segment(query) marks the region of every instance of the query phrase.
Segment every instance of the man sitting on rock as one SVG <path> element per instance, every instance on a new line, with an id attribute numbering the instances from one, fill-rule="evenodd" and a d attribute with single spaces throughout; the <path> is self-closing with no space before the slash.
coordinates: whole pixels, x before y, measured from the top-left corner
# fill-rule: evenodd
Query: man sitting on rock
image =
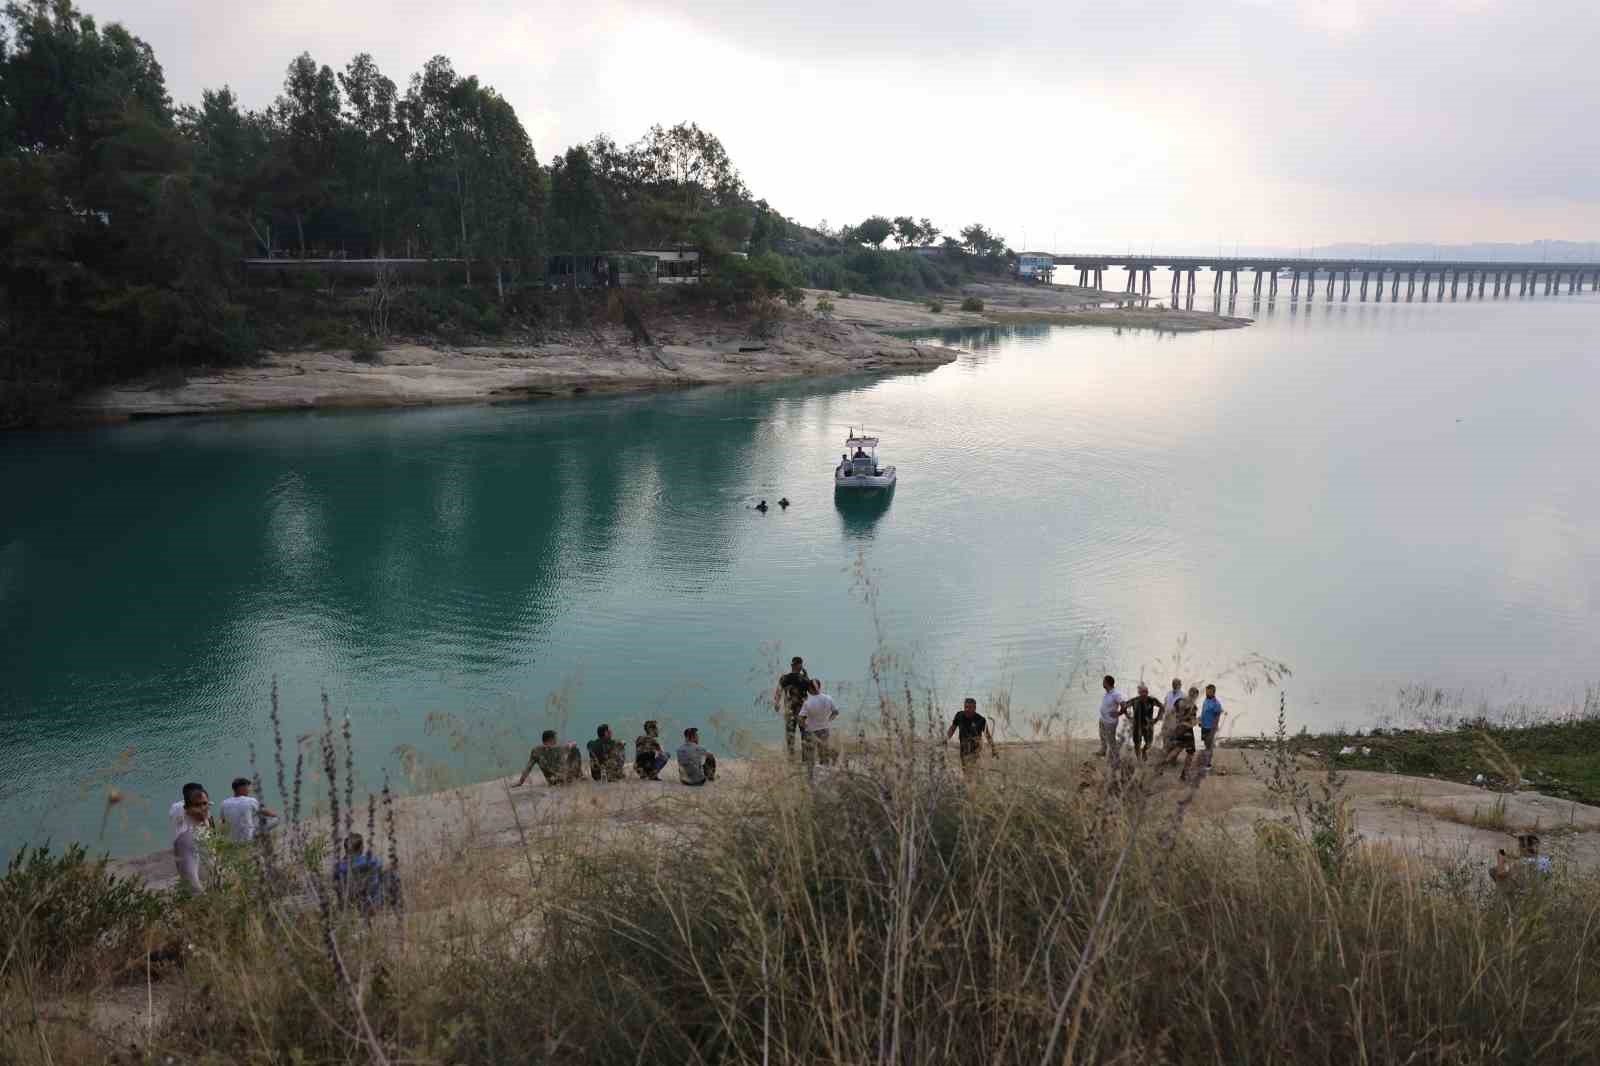
<path id="1" fill-rule="evenodd" d="M 714 755 L 701 746 L 697 728 L 691 727 L 684 730 L 684 742 L 676 752 L 680 780 L 683 784 L 698 787 L 714 780 L 716 775 L 716 761 Z"/>
<path id="2" fill-rule="evenodd" d="M 614 739 L 611 729 L 606 723 L 598 726 L 596 739 L 589 741 L 587 746 L 589 755 L 591 778 L 596 781 L 619 782 L 623 780 L 625 745 L 621 742 Z"/>
<path id="3" fill-rule="evenodd" d="M 643 734 L 635 739 L 635 769 L 639 780 L 659 781 L 659 772 L 666 765 L 668 758 L 661 745 L 658 734 L 658 723 L 654 720 L 648 720 L 643 723 Z"/>
<path id="4" fill-rule="evenodd" d="M 582 758 L 575 742 L 569 742 L 564 746 L 558 743 L 556 730 L 545 730 L 542 735 L 542 743 L 532 749 L 528 762 L 521 776 L 512 787 L 522 787 L 537 764 L 549 786 L 565 785 L 580 779 L 582 774 Z"/>

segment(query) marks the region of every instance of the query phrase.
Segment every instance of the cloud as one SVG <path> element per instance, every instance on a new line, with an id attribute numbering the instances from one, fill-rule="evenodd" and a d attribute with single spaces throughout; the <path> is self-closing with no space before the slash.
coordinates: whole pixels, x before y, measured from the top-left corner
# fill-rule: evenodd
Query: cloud
<path id="1" fill-rule="evenodd" d="M 90 0 L 89 11 L 123 21 L 156 47 L 176 97 L 193 100 L 201 87 L 231 83 L 249 105 L 268 103 L 298 51 L 339 67 L 356 51 L 370 51 L 399 83 L 437 52 L 501 90 L 517 108 L 543 158 L 601 131 L 628 142 L 652 123 L 692 119 L 719 133 L 756 191 L 801 220 L 851 221 L 874 211 L 928 213 L 948 228 L 982 217 L 1014 241 L 1100 240 L 1112 243 L 1514 238 L 1600 235 L 1600 126 L 1586 112 L 1600 92 L 1600 14 L 1574 0 L 1550 0 L 1536 7 L 1480 0 L 1404 5 L 1374 0 L 1082 3 L 861 0 L 697 0 L 696 4 L 606 0 L 577 6 L 537 0 L 480 0 L 470 4 L 366 0 Z"/>

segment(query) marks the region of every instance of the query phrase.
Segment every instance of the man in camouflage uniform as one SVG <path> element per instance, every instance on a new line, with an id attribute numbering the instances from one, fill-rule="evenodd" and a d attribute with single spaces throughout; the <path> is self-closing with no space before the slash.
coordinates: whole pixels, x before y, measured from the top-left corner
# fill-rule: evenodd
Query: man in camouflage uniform
<path id="1" fill-rule="evenodd" d="M 619 782 L 623 780 L 625 744 L 614 739 L 609 725 L 603 724 L 598 727 L 596 739 L 588 742 L 591 778 L 596 781 Z"/>
<path id="2" fill-rule="evenodd" d="M 659 772 L 666 765 L 668 758 L 659 740 L 657 722 L 653 720 L 646 720 L 643 725 L 644 733 L 635 739 L 635 771 L 640 780 L 659 781 Z"/>
<path id="3" fill-rule="evenodd" d="M 791 671 L 781 676 L 774 691 L 773 700 L 774 711 L 781 713 L 784 719 L 786 749 L 790 758 L 795 755 L 796 737 L 800 727 L 799 711 L 811 693 L 810 680 L 801 657 L 795 656 L 791 661 Z"/>
<path id="4" fill-rule="evenodd" d="M 567 784 L 580 779 L 582 772 L 582 758 L 574 741 L 563 746 L 557 742 L 557 733 L 553 730 L 545 730 L 542 735 L 542 743 L 532 749 L 528 762 L 521 776 L 512 787 L 520 787 L 525 784 L 535 766 L 539 768 L 549 786 L 556 786 Z"/>

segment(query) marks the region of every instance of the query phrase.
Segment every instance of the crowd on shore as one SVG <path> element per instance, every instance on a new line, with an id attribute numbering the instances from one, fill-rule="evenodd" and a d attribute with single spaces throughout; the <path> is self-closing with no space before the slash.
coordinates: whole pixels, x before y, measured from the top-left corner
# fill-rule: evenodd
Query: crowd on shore
<path id="1" fill-rule="evenodd" d="M 1158 747 L 1157 774 L 1182 761 L 1179 779 L 1210 771 L 1224 709 L 1214 684 L 1185 688 L 1177 677 L 1163 699 L 1156 699 L 1142 682 L 1133 698 L 1123 697 L 1113 676 L 1106 675 L 1098 714 L 1099 752 L 1115 770 L 1122 768 L 1124 740 L 1130 740 L 1135 759 L 1143 761 Z M 253 780 L 240 776 L 232 781 L 232 795 L 220 804 L 220 827 L 212 814 L 209 794 L 202 784 L 188 783 L 170 810 L 174 857 L 181 891 L 203 892 L 201 871 L 216 836 L 245 845 L 276 827 L 279 815 L 253 796 Z M 840 708 L 797 655 L 774 687 L 771 706 L 784 720 L 786 752 L 791 759 L 798 755 L 809 776 L 840 758 L 832 733 Z M 379 906 L 393 891 L 392 878 L 359 834 L 351 834 L 333 868 L 333 880 L 340 897 L 363 906 Z M 583 779 L 585 760 L 575 741 L 562 742 L 556 730 L 545 730 L 512 788 L 524 787 L 536 767 L 549 787 L 561 787 Z M 999 756 L 988 719 L 979 712 L 976 699 L 967 697 L 945 733 L 945 741 L 957 739 L 963 775 L 976 773 L 985 743 L 992 759 Z M 595 782 L 623 782 L 627 765 L 626 745 L 603 723 L 587 746 L 587 774 Z M 717 758 L 701 744 L 698 727 L 689 726 L 674 753 L 680 784 L 701 788 L 717 779 Z M 634 743 L 633 772 L 640 782 L 659 781 L 670 760 L 655 720 L 646 720 Z M 1513 868 L 1503 850 L 1492 874 L 1497 882 L 1509 876 L 1508 870 L 1528 866 L 1548 875 L 1549 860 L 1539 855 L 1539 838 L 1527 833 L 1518 839 L 1519 861 Z"/>

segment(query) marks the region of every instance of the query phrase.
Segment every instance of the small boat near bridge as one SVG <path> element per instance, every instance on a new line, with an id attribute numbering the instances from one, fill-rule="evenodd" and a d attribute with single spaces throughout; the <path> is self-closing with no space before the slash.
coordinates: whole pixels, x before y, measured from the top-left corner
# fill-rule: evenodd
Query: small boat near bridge
<path id="1" fill-rule="evenodd" d="M 897 478 L 896 468 L 892 465 L 880 467 L 877 455 L 879 437 L 855 433 L 853 427 L 845 440 L 845 452 L 834 471 L 836 491 L 882 491 L 894 489 Z"/>

